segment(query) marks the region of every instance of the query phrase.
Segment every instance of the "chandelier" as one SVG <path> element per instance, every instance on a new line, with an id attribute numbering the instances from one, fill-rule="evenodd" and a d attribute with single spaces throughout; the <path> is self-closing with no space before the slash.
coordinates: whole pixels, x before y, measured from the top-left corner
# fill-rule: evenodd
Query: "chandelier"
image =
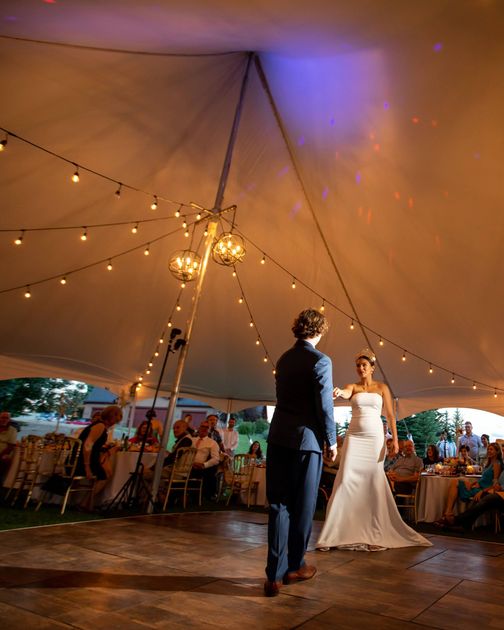
<path id="1" fill-rule="evenodd" d="M 237 263 L 242 262 L 246 252 L 243 239 L 239 236 L 230 232 L 223 232 L 213 245 L 212 254 L 213 260 L 219 264 L 226 266 L 233 266 Z"/>
<path id="2" fill-rule="evenodd" d="M 195 251 L 189 250 L 176 251 L 170 259 L 169 268 L 170 271 L 174 277 L 184 282 L 189 282 L 196 279 L 200 272 L 201 262 L 201 258 Z"/>

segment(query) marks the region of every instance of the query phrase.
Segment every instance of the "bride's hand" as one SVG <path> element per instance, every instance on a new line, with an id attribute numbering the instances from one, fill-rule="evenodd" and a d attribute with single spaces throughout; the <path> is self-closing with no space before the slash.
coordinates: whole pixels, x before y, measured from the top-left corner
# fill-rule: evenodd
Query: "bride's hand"
<path id="1" fill-rule="evenodd" d="M 341 394 L 341 392 L 340 388 L 336 387 L 333 390 L 333 399 L 337 399 Z"/>
<path id="2" fill-rule="evenodd" d="M 398 439 L 397 438 L 393 440 L 393 451 L 394 455 L 396 455 L 400 452 L 399 451 Z"/>

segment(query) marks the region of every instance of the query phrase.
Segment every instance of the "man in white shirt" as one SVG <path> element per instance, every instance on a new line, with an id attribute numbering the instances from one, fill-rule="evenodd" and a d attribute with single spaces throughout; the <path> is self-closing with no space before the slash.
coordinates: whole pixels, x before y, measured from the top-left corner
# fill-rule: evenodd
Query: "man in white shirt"
<path id="1" fill-rule="evenodd" d="M 443 430 L 438 437 L 440 438 L 436 445 L 438 449 L 440 456 L 444 459 L 452 457 L 456 457 L 456 451 L 457 449 L 455 443 L 449 440 L 447 432 Z"/>
<path id="2" fill-rule="evenodd" d="M 239 441 L 239 434 L 234 428 L 236 424 L 236 419 L 231 416 L 228 422 L 228 427 L 221 432 L 223 443 L 225 453 L 231 457 L 233 457 Z"/>
<path id="3" fill-rule="evenodd" d="M 198 430 L 198 437 L 193 437 L 192 440 L 193 445 L 197 450 L 193 465 L 193 470 L 192 474 L 196 477 L 203 477 L 203 495 L 207 498 L 213 497 L 216 493 L 216 475 L 220 459 L 220 450 L 217 442 L 208 436 L 210 426 L 207 418 L 201 424 Z"/>

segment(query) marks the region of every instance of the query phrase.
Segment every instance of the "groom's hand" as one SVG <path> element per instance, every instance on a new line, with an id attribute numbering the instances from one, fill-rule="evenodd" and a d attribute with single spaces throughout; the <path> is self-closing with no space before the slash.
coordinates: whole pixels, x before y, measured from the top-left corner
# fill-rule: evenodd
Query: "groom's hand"
<path id="1" fill-rule="evenodd" d="M 331 462 L 335 462 L 337 455 L 337 446 L 335 443 L 334 445 L 327 447 L 326 451 L 327 455 L 327 457 Z"/>

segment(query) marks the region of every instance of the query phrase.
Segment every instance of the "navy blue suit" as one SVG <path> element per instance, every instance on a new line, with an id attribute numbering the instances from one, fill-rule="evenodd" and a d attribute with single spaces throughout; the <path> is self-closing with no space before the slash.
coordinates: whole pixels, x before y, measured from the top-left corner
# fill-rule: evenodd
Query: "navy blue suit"
<path id="1" fill-rule="evenodd" d="M 336 441 L 333 404 L 332 364 L 330 358 L 319 351 L 310 343 L 304 340 L 297 340 L 294 346 L 281 356 L 276 367 L 276 382 L 277 404 L 269 432 L 266 471 L 267 495 L 269 506 L 267 578 L 271 581 L 280 581 L 286 572 L 297 571 L 304 563 L 304 557 L 311 531 L 322 467 L 322 453 L 324 445 L 333 446 Z"/>

